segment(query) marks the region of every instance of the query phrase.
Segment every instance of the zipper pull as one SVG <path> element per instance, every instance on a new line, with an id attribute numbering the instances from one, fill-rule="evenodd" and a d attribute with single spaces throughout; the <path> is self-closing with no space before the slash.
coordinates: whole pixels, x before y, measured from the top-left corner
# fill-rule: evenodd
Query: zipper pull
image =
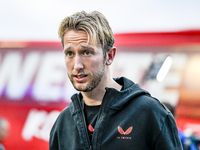
<path id="1" fill-rule="evenodd" d="M 90 150 L 92 150 L 92 146 L 90 146 Z"/>

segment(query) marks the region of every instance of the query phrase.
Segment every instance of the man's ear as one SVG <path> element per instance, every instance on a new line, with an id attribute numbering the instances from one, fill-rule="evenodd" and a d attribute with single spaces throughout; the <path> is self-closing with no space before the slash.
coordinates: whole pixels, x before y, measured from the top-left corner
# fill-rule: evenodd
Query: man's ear
<path id="1" fill-rule="evenodd" d="M 107 53 L 106 65 L 111 65 L 114 59 L 116 52 L 116 47 L 112 47 Z"/>

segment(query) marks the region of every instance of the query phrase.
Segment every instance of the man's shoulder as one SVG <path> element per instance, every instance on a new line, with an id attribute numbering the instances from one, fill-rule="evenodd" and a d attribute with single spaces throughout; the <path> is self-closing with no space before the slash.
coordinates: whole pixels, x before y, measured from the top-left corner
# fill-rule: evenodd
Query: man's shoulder
<path id="1" fill-rule="evenodd" d="M 137 104 L 141 106 L 143 108 L 145 108 L 150 111 L 163 111 L 167 113 L 168 113 L 168 111 L 164 105 L 163 106 L 162 102 L 160 102 L 157 98 L 153 97 L 149 94 L 143 94 L 145 95 L 141 95 L 141 97 L 138 97 Z"/>
<path id="2" fill-rule="evenodd" d="M 51 130 L 51 134 L 52 134 L 57 130 L 62 129 L 60 128 L 66 125 L 67 122 L 68 124 L 69 120 L 71 120 L 72 117 L 70 116 L 72 116 L 70 112 L 70 106 L 71 108 L 70 104 L 62 110 L 58 116 Z"/>
<path id="3" fill-rule="evenodd" d="M 140 111 L 142 114 L 146 114 L 146 116 L 147 116 L 149 120 L 153 121 L 157 120 L 158 121 L 162 121 L 159 123 L 164 123 L 165 118 L 170 115 L 170 111 L 157 99 L 153 97 L 152 97 L 149 95 L 144 95 L 144 97 L 143 98 L 139 100 L 138 105 L 139 109 L 140 107 Z"/>

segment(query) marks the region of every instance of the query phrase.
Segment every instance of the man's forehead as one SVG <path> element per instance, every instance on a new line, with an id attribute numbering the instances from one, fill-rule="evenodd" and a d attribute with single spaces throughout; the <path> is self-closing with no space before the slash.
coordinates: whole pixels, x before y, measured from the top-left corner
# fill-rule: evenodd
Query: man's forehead
<path id="1" fill-rule="evenodd" d="M 91 45 L 86 43 L 87 44 L 81 44 L 77 47 L 79 48 L 86 49 L 94 49 L 95 46 Z M 68 44 L 64 46 L 64 50 L 73 50 L 74 48 L 72 44 Z"/>
<path id="2" fill-rule="evenodd" d="M 87 41 L 88 44 L 93 46 L 97 45 L 101 45 L 98 43 L 98 39 L 97 41 L 95 34 L 92 35 L 88 34 L 89 33 L 83 30 L 76 30 L 72 29 L 67 31 L 66 31 L 64 35 L 64 44 L 66 41 L 75 40 L 83 40 Z"/>
<path id="3" fill-rule="evenodd" d="M 64 40 L 65 42 L 69 41 L 84 40 L 88 41 L 88 36 L 86 32 L 84 31 L 68 30 L 70 31 L 66 31 L 64 35 Z"/>

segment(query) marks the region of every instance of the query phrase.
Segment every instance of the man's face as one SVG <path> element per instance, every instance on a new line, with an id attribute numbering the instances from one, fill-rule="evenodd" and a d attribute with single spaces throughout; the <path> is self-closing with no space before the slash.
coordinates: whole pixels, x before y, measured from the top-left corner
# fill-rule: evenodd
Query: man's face
<path id="1" fill-rule="evenodd" d="M 96 87 L 97 87 L 102 80 L 103 77 L 105 72 L 105 62 L 103 57 L 103 53 L 102 49 L 100 45 L 91 45 L 90 42 L 88 44 L 88 36 L 86 32 L 84 31 L 80 31 L 70 30 L 65 33 L 64 38 L 64 47 L 65 61 L 68 73 L 69 78 L 71 81 L 75 89 L 79 91 L 87 92 L 91 91 Z"/>

